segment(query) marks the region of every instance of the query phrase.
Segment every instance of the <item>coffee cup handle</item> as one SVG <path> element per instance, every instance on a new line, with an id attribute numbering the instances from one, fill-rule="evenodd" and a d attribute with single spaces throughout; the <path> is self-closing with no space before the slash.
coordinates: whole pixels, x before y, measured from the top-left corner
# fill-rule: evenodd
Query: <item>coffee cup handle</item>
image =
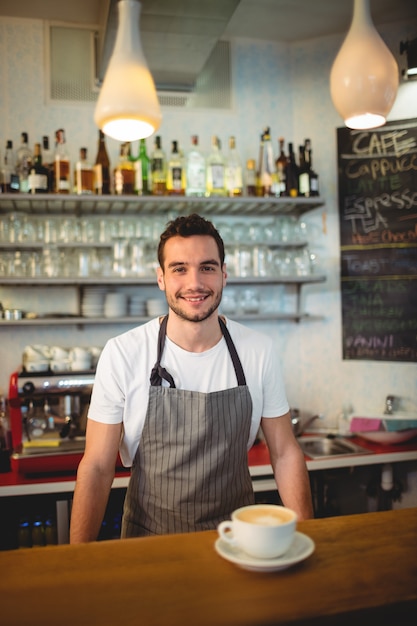
<path id="1" fill-rule="evenodd" d="M 227 520 L 220 523 L 217 528 L 220 538 L 233 546 L 237 546 L 237 542 L 233 536 L 233 523 L 231 520 Z"/>

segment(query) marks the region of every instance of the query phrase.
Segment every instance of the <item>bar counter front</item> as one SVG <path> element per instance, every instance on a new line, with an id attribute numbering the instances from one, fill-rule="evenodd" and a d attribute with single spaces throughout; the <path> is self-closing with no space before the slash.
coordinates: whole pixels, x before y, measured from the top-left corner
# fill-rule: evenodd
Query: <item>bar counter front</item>
<path id="1" fill-rule="evenodd" d="M 311 520 L 299 522 L 297 530 L 313 540 L 315 548 L 310 556 L 290 567 L 273 572 L 248 571 L 221 557 L 215 550 L 217 531 L 99 542 L 88 544 L 51 546 L 0 553 L 0 621 L 3 626 L 96 624 L 100 626 L 119 624 L 151 626 L 269 626 L 282 624 L 327 625 L 367 624 L 372 620 L 379 625 L 415 625 L 417 612 L 417 508 Z"/>

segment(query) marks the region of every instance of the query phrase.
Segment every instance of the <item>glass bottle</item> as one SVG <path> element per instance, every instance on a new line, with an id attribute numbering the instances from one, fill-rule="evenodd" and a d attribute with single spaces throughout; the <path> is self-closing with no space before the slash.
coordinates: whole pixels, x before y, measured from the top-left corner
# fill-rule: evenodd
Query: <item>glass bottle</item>
<path id="1" fill-rule="evenodd" d="M 206 196 L 226 196 L 227 194 L 225 176 L 225 161 L 221 151 L 220 139 L 216 136 L 212 136 L 212 150 L 207 159 L 206 182 Z"/>
<path id="2" fill-rule="evenodd" d="M 80 150 L 80 157 L 75 166 L 74 179 L 74 184 L 75 192 L 79 195 L 91 194 L 94 193 L 94 174 L 92 165 L 89 162 L 87 158 L 87 148 L 83 147 Z"/>
<path id="3" fill-rule="evenodd" d="M 273 151 L 272 147 L 269 127 L 265 128 L 265 129 L 261 139 L 260 160 L 259 175 L 261 191 L 261 196 L 270 196 L 275 195 L 276 174 L 275 169 L 275 162 L 273 156 Z"/>
<path id="4" fill-rule="evenodd" d="M 243 192 L 243 182 L 242 169 L 240 157 L 237 151 L 235 137 L 230 135 L 229 140 L 229 151 L 226 160 L 225 176 L 227 193 L 230 196 L 242 196 Z"/>
<path id="5" fill-rule="evenodd" d="M 186 196 L 193 196 L 202 197 L 205 195 L 206 187 L 206 161 L 204 155 L 199 149 L 199 140 L 198 135 L 193 135 L 191 138 L 191 142 L 192 146 L 187 155 L 186 162 Z"/>
<path id="6" fill-rule="evenodd" d="M 284 138 L 280 136 L 279 140 L 279 155 L 276 160 L 276 168 L 278 183 L 278 188 L 279 196 L 286 196 L 286 173 L 288 161 L 284 151 Z"/>
<path id="7" fill-rule="evenodd" d="M 32 547 L 42 547 L 46 545 L 45 538 L 45 531 L 42 519 L 38 516 L 36 516 L 33 522 L 32 527 Z"/>
<path id="8" fill-rule="evenodd" d="M 16 158 L 16 171 L 19 177 L 19 188 L 20 192 L 27 193 L 28 191 L 28 177 L 32 162 L 32 154 L 28 146 L 28 134 L 25 132 L 21 132 L 21 144 L 17 151 Z"/>
<path id="9" fill-rule="evenodd" d="M 309 179 L 310 197 L 319 196 L 319 178 L 318 174 L 314 170 L 312 164 L 312 157 L 311 140 L 306 138 L 305 143 L 305 160 L 306 166 L 308 170 L 309 175 Z"/>
<path id="10" fill-rule="evenodd" d="M 96 194 L 108 195 L 111 193 L 110 172 L 110 161 L 105 142 L 105 136 L 103 132 L 99 130 L 98 148 L 94 168 L 94 190 Z"/>
<path id="11" fill-rule="evenodd" d="M 146 140 L 142 138 L 139 143 L 139 151 L 138 156 L 135 162 L 136 166 L 136 173 L 135 192 L 139 195 L 150 195 L 151 183 L 150 159 L 147 153 Z"/>
<path id="12" fill-rule="evenodd" d="M 289 155 L 287 167 L 286 172 L 286 195 L 292 197 L 298 197 L 298 167 L 295 160 L 295 155 L 293 149 L 293 143 L 290 142 L 288 145 L 288 151 Z"/>
<path id="13" fill-rule="evenodd" d="M 48 193 L 49 189 L 49 181 L 50 171 L 42 164 L 41 147 L 40 143 L 36 143 L 34 147 L 33 157 L 33 161 L 28 178 L 28 191 L 33 194 L 40 193 Z"/>
<path id="14" fill-rule="evenodd" d="M 162 148 L 161 138 L 159 135 L 155 137 L 155 144 L 154 149 L 151 155 L 152 188 L 152 193 L 155 195 L 166 195 L 166 190 L 167 166 L 165 153 Z"/>
<path id="15" fill-rule="evenodd" d="M 186 186 L 185 177 L 185 169 L 183 159 L 178 149 L 178 143 L 175 139 L 172 143 L 172 150 L 168 161 L 167 170 L 167 178 L 166 187 L 168 195 L 184 195 Z"/>
<path id="16" fill-rule="evenodd" d="M 48 191 L 52 192 L 54 189 L 54 156 L 53 152 L 50 148 L 49 136 L 42 136 L 42 165 L 48 169 Z"/>
<path id="17" fill-rule="evenodd" d="M 56 143 L 54 167 L 55 192 L 61 194 L 66 194 L 70 193 L 71 184 L 70 183 L 70 162 L 66 147 L 65 132 L 63 128 L 56 131 Z"/>
<path id="18" fill-rule="evenodd" d="M 8 193 L 14 191 L 19 191 L 19 181 L 17 176 L 15 172 L 15 161 L 13 148 L 13 144 L 12 140 L 7 140 L 6 145 L 3 162 L 0 173 L 0 179 L 1 191 L 4 193 Z"/>
<path id="19" fill-rule="evenodd" d="M 134 194 L 135 184 L 135 166 L 131 158 L 131 146 L 130 142 L 123 142 L 120 147 L 120 152 L 119 161 L 114 171 L 114 190 L 117 195 L 129 195 Z"/>
<path id="20" fill-rule="evenodd" d="M 262 133 L 260 137 L 259 150 L 258 163 L 258 167 L 256 173 L 256 196 L 259 197 L 263 196 L 262 181 L 261 183 L 262 174 L 262 170 L 264 158 L 264 133 Z"/>
<path id="21" fill-rule="evenodd" d="M 255 168 L 256 166 L 255 159 L 247 159 L 245 180 L 246 186 L 246 196 L 256 196 L 256 172 Z"/>
<path id="22" fill-rule="evenodd" d="M 310 183 L 309 170 L 306 164 L 305 157 L 305 148 L 302 144 L 299 148 L 299 157 L 298 180 L 298 184 L 299 196 L 308 197 L 310 196 Z"/>

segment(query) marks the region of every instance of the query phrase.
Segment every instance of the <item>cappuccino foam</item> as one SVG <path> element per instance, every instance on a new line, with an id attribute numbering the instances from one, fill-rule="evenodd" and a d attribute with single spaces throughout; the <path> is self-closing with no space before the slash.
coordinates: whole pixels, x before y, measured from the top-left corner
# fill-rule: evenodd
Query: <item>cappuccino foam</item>
<path id="1" fill-rule="evenodd" d="M 289 512 L 278 509 L 273 509 L 273 508 L 257 506 L 257 507 L 245 509 L 239 513 L 238 517 L 241 521 L 258 525 L 267 526 L 275 526 L 287 523 L 293 519 L 293 515 Z"/>

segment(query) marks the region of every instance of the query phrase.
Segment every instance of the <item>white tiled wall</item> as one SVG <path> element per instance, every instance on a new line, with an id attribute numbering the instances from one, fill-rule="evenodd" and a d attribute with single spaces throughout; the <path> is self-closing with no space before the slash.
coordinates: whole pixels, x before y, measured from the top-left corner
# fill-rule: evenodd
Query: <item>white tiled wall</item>
<path id="1" fill-rule="evenodd" d="M 233 40 L 233 111 L 184 111 L 171 108 L 163 110 L 164 118 L 159 132 L 167 149 L 174 138 L 186 150 L 191 134 L 198 133 L 202 147 L 208 150 L 211 134 L 219 134 L 225 146 L 229 135 L 235 134 L 242 159 L 257 158 L 259 136 L 265 126 L 270 124 L 275 148 L 280 134 L 297 146 L 307 137 L 312 139 L 314 167 L 319 172 L 321 193 L 326 205 L 327 235 L 322 232 L 322 210 L 317 210 L 307 218 L 315 233 L 312 245 L 328 278 L 327 283 L 306 288 L 305 305 L 309 313 L 326 315 L 323 321 L 297 324 L 291 323 L 252 324 L 270 335 L 282 357 L 290 405 L 322 413 L 329 425 L 334 425 L 343 404 L 365 411 L 381 410 L 387 393 L 404 397 L 408 407 L 417 407 L 417 364 L 362 361 L 343 361 L 341 354 L 341 324 L 339 274 L 339 243 L 337 200 L 336 127 L 343 125 L 329 98 L 329 70 L 341 42 L 341 37 L 334 36 L 290 46 L 251 40 Z M 0 18 L 0 152 L 8 138 L 17 145 L 22 131 L 28 131 L 31 145 L 47 133 L 52 141 L 56 128 L 65 127 L 72 158 L 76 159 L 80 146 L 87 146 L 90 155 L 96 155 L 97 131 L 92 119 L 94 105 L 46 106 L 44 94 L 43 22 L 5 18 Z M 116 325 L 94 328 L 88 325 L 82 330 L 65 327 L 0 329 L 0 391 L 7 392 L 9 374 L 19 366 L 22 349 L 28 343 L 60 343 L 66 345 L 102 345 L 108 337 L 127 329 Z M 398 54 L 400 40 L 415 38 L 415 24 L 398 24 L 381 29 L 381 33 L 401 64 L 405 64 Z M 28 290 L 0 289 L 0 299 L 6 307 L 13 300 L 27 310 L 36 304 Z M 43 289 L 44 307 L 50 302 L 51 310 L 57 310 L 54 300 L 63 298 L 59 290 Z M 108 149 L 113 163 L 117 160 L 118 144 L 108 139 Z"/>

